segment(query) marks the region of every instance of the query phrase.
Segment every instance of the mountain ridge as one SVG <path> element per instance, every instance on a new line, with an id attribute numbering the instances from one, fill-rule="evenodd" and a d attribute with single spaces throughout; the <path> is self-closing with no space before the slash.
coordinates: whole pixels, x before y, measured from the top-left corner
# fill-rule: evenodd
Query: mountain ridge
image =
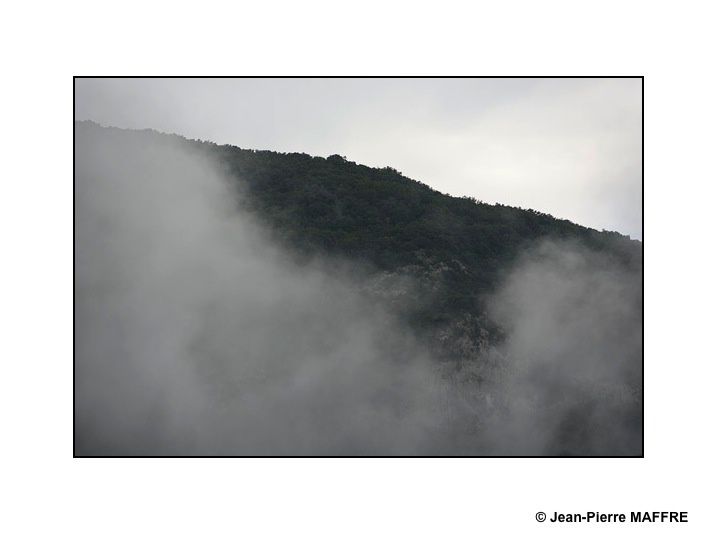
<path id="1" fill-rule="evenodd" d="M 257 154 L 267 154 L 275 156 L 297 156 L 314 160 L 318 159 L 336 163 L 345 163 L 369 170 L 376 171 L 385 171 L 395 174 L 404 180 L 417 184 L 430 191 L 448 198 L 461 201 L 469 201 L 480 205 L 501 207 L 542 216 L 599 234 L 616 236 L 642 245 L 642 240 L 633 238 L 629 235 L 614 230 L 598 229 L 578 223 L 566 218 L 558 217 L 552 214 L 535 209 L 509 205 L 499 202 L 489 203 L 472 196 L 460 196 L 447 193 L 433 187 L 419 180 L 406 176 L 392 166 L 374 167 L 353 161 L 339 154 L 331 154 L 326 157 L 300 152 L 285 152 L 267 149 L 259 149 L 245 148 L 229 143 L 221 143 L 210 140 L 193 138 L 173 132 L 166 132 L 152 128 L 123 128 L 99 123 L 92 120 L 75 120 L 74 125 L 79 126 L 138 133 L 147 133 L 179 139 L 191 143 L 211 146 L 226 149 Z"/>
<path id="2" fill-rule="evenodd" d="M 441 335 L 449 327 L 464 327 L 463 333 L 487 344 L 502 341 L 504 332 L 487 314 L 488 302 L 521 256 L 547 241 L 576 244 L 637 274 L 642 269 L 642 243 L 616 232 L 599 231 L 536 211 L 482 202 L 470 197 L 456 197 L 442 193 L 389 167 L 374 168 L 352 162 L 337 154 L 325 158 L 299 153 L 282 153 L 266 150 L 251 150 L 187 138 L 150 129 L 134 130 L 102 126 L 88 121 L 74 124 L 81 130 L 98 130 L 129 138 L 148 137 L 154 141 L 173 141 L 206 154 L 219 165 L 236 190 L 238 207 L 251 214 L 271 232 L 273 239 L 301 262 L 317 257 L 347 261 L 358 267 L 365 267 L 369 276 L 367 291 L 376 292 L 380 283 L 381 297 L 390 297 L 401 308 L 402 317 L 425 334 Z M 410 278 L 415 288 L 402 294 L 391 288 L 404 278 Z"/>

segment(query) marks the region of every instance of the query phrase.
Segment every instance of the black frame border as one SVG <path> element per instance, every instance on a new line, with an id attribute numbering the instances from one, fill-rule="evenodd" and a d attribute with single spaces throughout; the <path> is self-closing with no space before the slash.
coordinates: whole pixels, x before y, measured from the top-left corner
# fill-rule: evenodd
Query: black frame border
<path id="1" fill-rule="evenodd" d="M 448 458 L 459 459 L 486 459 L 507 458 L 528 459 L 532 458 L 553 459 L 600 459 L 604 458 L 625 459 L 645 458 L 645 368 L 644 274 L 645 234 L 644 147 L 644 75 L 612 75 L 608 76 L 594 75 L 556 75 L 540 76 L 536 75 L 524 76 L 515 75 L 481 76 L 459 75 L 450 76 L 438 75 L 402 75 L 398 76 L 380 75 L 312 75 L 304 76 L 258 75 L 232 76 L 226 75 L 212 76 L 164 75 L 160 76 L 138 75 L 73 75 L 73 82 L 73 317 L 73 458 L 202 458 L 252 458 L 285 459 L 301 458 L 306 459 L 320 458 L 339 459 L 369 459 L 382 458 L 405 459 L 409 458 L 418 459 Z M 75 419 L 75 382 L 76 378 L 75 367 L 76 337 L 75 316 L 75 237 L 75 121 L 75 82 L 79 79 L 641 79 L 641 227 L 642 231 L 641 250 L 642 265 L 641 292 L 642 386 L 641 414 L 642 418 L 642 444 L 641 453 L 636 456 L 599 455 L 587 456 L 501 455 L 465 455 L 461 456 L 449 455 L 409 455 L 405 456 L 387 455 L 360 456 L 346 455 L 341 456 L 335 455 L 109 455 L 87 456 L 77 454 L 75 443 L 76 428 Z"/>

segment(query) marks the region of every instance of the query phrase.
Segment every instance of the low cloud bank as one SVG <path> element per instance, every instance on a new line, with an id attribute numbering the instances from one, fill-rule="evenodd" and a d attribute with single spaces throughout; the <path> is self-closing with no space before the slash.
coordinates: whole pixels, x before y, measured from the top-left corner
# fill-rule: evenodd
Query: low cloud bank
<path id="1" fill-rule="evenodd" d="M 508 331 L 508 337 L 502 348 L 506 371 L 499 379 L 496 392 L 510 421 L 494 424 L 494 438 L 500 449 L 507 448 L 520 453 L 577 454 L 640 454 L 642 446 L 642 319 L 641 276 L 625 269 L 617 263 L 572 243 L 545 242 L 521 257 L 492 304 L 493 317 Z"/>

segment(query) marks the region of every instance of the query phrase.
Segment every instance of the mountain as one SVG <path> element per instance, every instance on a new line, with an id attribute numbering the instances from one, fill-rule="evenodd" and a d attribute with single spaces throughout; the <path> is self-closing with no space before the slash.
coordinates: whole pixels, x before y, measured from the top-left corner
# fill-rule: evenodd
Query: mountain
<path id="1" fill-rule="evenodd" d="M 136 131 L 106 128 L 90 122 L 76 122 L 76 154 L 84 161 L 107 148 L 131 148 L 114 161 L 153 161 L 151 148 L 169 146 L 206 157 L 216 165 L 230 186 L 239 215 L 251 215 L 299 268 L 321 261 L 326 268 L 351 269 L 358 294 L 388 309 L 443 366 L 441 380 L 452 387 L 452 413 L 441 423 L 460 443 L 442 447 L 454 452 L 477 454 L 480 440 L 489 453 L 611 454 L 637 455 L 640 450 L 642 383 L 642 243 L 614 232 L 598 231 L 539 212 L 443 194 L 390 168 L 370 168 L 335 154 L 325 158 L 305 154 L 250 150 L 146 130 Z M 535 438 L 518 434 L 542 425 L 553 434 Z M 82 214 L 98 213 L 89 195 L 82 205 Z M 93 189 L 92 173 L 82 172 L 82 189 Z M 102 249 L 106 245 L 88 228 L 88 237 Z M 161 202 L 166 207 L 177 203 L 171 193 Z"/>
<path id="2" fill-rule="evenodd" d="M 385 273 L 407 275 L 421 279 L 434 294 L 432 303 L 414 304 L 414 310 L 406 315 L 420 328 L 443 328 L 469 317 L 471 328 L 464 327 L 476 338 L 486 332 L 491 343 L 501 339 L 502 331 L 486 314 L 484 299 L 493 292 L 520 253 L 541 240 L 571 240 L 613 259 L 636 272 L 640 271 L 642 260 L 642 244 L 616 232 L 598 231 L 536 211 L 484 203 L 469 197 L 454 197 L 441 193 L 418 181 L 406 177 L 392 167 L 370 168 L 335 154 L 325 158 L 296 153 L 246 150 L 200 142 L 218 157 L 247 196 L 245 205 L 271 227 L 286 246 L 307 255 L 332 255 L 368 264 Z"/>
<path id="3" fill-rule="evenodd" d="M 335 154 L 325 158 L 299 153 L 284 153 L 243 149 L 228 145 L 219 145 L 146 130 L 134 134 L 138 137 L 170 137 L 208 152 L 222 163 L 238 189 L 238 204 L 252 212 L 273 230 L 277 239 L 300 256 L 330 255 L 368 265 L 381 272 L 404 274 L 432 279 L 431 288 L 442 291 L 430 306 L 411 315 L 418 324 L 439 325 L 463 314 L 477 315 L 483 312 L 483 299 L 493 292 L 520 253 L 542 240 L 574 241 L 592 251 L 611 258 L 634 272 L 640 272 L 642 265 L 642 243 L 615 232 L 597 231 L 538 211 L 482 202 L 470 197 L 455 197 L 441 193 L 418 181 L 406 177 L 391 167 L 371 168 Z M 88 122 L 80 122 L 79 129 L 105 129 Z M 494 331 L 499 330 L 486 318 L 483 323 Z"/>

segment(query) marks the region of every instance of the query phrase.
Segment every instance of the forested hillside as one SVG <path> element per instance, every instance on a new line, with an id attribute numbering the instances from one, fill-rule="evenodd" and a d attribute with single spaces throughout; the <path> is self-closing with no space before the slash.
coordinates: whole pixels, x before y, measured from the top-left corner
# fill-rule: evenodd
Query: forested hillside
<path id="1" fill-rule="evenodd" d="M 533 210 L 486 203 L 470 197 L 454 197 L 441 193 L 418 181 L 406 177 L 392 167 L 372 168 L 333 154 L 326 158 L 297 153 L 251 150 L 163 134 L 151 130 L 129 131 L 101 127 L 91 122 L 78 122 L 75 128 L 83 130 L 109 130 L 128 136 L 155 139 L 172 139 L 200 150 L 216 158 L 237 189 L 239 206 L 252 213 L 273 231 L 276 239 L 301 259 L 316 256 L 331 256 L 357 265 L 375 276 L 375 283 L 370 283 L 368 291 L 393 298 L 404 316 L 422 333 L 443 331 L 451 327 L 486 343 L 495 343 L 502 339 L 503 331 L 486 313 L 485 299 L 493 294 L 519 256 L 543 240 L 571 241 L 640 275 L 642 263 L 641 243 L 615 232 L 598 231 Z M 390 290 L 399 276 L 411 277 L 415 288 Z"/>
<path id="2" fill-rule="evenodd" d="M 242 149 L 153 132 L 122 130 L 84 122 L 75 124 L 76 328 L 82 417 L 79 444 L 86 451 L 205 453 L 416 454 L 639 455 L 642 442 L 642 244 L 616 233 L 596 231 L 538 212 L 445 195 L 388 167 L 371 168 L 334 155 L 327 158 Z M 131 423 L 107 423 L 131 401 L 136 404 Z M 151 418 L 176 417 L 159 433 Z M 174 405 L 165 408 L 160 393 Z M 131 443 L 143 440 L 142 451 Z"/>

